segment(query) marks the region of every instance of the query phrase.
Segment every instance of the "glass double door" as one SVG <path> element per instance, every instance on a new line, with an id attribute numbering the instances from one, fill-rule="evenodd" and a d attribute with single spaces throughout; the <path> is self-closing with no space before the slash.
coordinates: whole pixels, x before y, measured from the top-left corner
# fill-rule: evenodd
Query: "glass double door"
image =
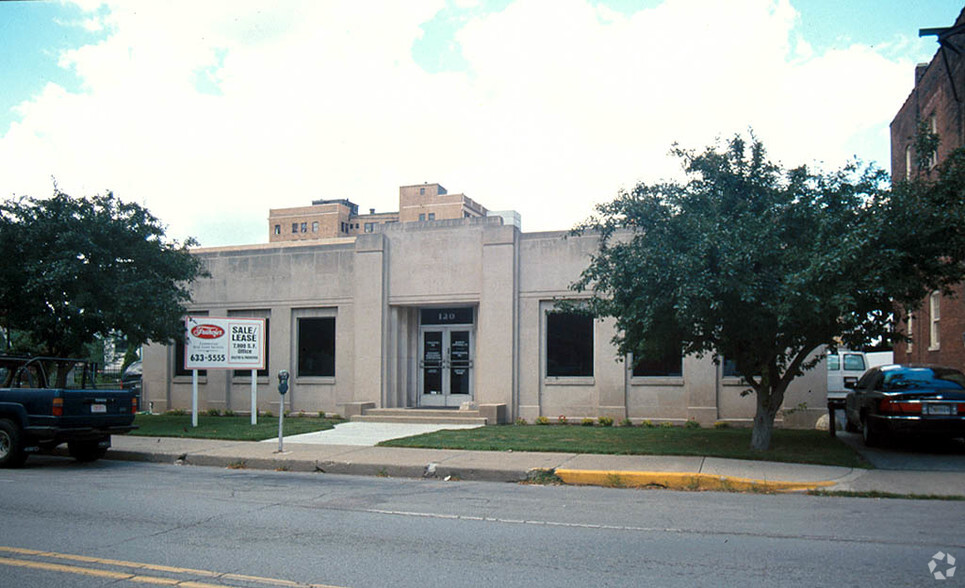
<path id="1" fill-rule="evenodd" d="M 434 327 L 422 329 L 420 340 L 420 407 L 459 407 L 462 403 L 472 399 L 472 383 L 473 351 L 472 330 L 466 327 Z"/>

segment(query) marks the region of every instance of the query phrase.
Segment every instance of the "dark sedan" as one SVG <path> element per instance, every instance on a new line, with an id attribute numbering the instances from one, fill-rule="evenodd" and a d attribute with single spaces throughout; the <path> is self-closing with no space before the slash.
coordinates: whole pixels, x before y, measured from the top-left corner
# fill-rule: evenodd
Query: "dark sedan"
<path id="1" fill-rule="evenodd" d="M 887 365 L 873 368 L 865 372 L 846 397 L 847 426 L 850 431 L 860 430 L 867 446 L 879 445 L 884 438 L 900 435 L 930 436 L 952 438 L 965 436 L 965 374 L 953 368 L 922 365 Z"/>

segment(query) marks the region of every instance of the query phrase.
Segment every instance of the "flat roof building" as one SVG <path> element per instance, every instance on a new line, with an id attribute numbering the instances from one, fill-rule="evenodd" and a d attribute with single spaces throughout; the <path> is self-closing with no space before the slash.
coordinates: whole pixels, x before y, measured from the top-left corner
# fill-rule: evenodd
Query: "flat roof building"
<path id="1" fill-rule="evenodd" d="M 567 232 L 522 233 L 515 212 L 486 217 L 487 209 L 460 194 L 448 195 L 438 183 L 401 187 L 399 216 L 358 215 L 351 201 L 320 201 L 307 208 L 271 210 L 270 223 L 284 229 L 269 244 L 197 249 L 210 275 L 193 283 L 190 313 L 197 316 L 267 318 L 268 369 L 257 376 L 259 410 L 280 410 L 275 375 L 282 368 L 292 373 L 284 408 L 296 411 L 338 413 L 344 416 L 372 415 L 387 410 L 406 411 L 433 410 L 436 415 L 476 414 L 490 424 L 545 416 L 551 420 L 608 417 L 683 423 L 690 418 L 708 426 L 718 421 L 751 424 L 755 411 L 754 396 L 740 396 L 746 386 L 711 357 L 672 357 L 641 363 L 618 355 L 613 345 L 614 321 L 557 311 L 556 301 L 584 296 L 569 290 L 599 246 L 596 235 L 568 236 Z M 150 344 L 144 350 L 144 399 L 156 411 L 191 407 L 192 377 L 184 368 L 183 345 Z M 248 411 L 251 372 L 209 371 L 200 375 L 201 409 Z M 779 424 L 809 426 L 825 411 L 826 375 L 823 365 L 794 381 L 784 403 L 791 408 L 806 403 L 809 409 L 777 417 Z"/>

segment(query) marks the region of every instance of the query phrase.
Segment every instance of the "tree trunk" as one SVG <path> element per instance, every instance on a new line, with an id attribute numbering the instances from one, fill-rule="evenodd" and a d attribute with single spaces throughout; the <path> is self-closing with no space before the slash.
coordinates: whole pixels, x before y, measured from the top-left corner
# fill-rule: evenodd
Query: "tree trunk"
<path id="1" fill-rule="evenodd" d="M 777 413 L 783 401 L 783 390 L 778 391 L 765 389 L 756 390 L 757 406 L 752 433 L 751 448 L 757 451 L 766 451 L 770 449 L 774 422 Z"/>

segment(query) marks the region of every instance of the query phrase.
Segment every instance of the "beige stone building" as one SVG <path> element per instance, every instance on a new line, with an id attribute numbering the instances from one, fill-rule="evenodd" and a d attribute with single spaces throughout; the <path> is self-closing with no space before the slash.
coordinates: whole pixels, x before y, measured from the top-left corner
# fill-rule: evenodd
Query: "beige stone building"
<path id="1" fill-rule="evenodd" d="M 611 343 L 614 323 L 555 311 L 555 301 L 576 296 L 567 286 L 578 278 L 598 244 L 595 236 L 572 237 L 565 232 L 523 233 L 517 224 L 504 222 L 509 216 L 485 216 L 487 210 L 462 195 L 447 196 L 438 184 L 401 187 L 398 222 L 376 221 L 372 215 L 342 214 L 347 201 L 272 211 L 270 229 L 316 222 L 340 229 L 334 237 L 309 239 L 298 237 L 257 245 L 198 249 L 211 276 L 193 284 L 192 315 L 268 318 L 268 369 L 257 375 L 259 410 L 279 410 L 276 373 L 282 368 L 292 372 L 291 389 L 285 399 L 287 410 L 375 416 L 380 418 L 469 416 L 495 423 L 546 416 L 553 421 L 583 417 L 682 422 L 692 418 L 707 426 L 718 421 L 749 424 L 755 412 L 754 397 L 739 394 L 746 386 L 710 357 L 673 357 L 641 364 L 618 356 Z M 149 345 L 144 352 L 144 402 L 156 411 L 191 407 L 191 373 L 184 371 L 183 346 Z M 199 374 L 201 407 L 248 412 L 251 372 L 210 371 Z M 792 384 L 785 406 L 811 408 L 778 418 L 786 425 L 810 426 L 823 411 L 827 379 L 823 364 Z M 336 222 L 364 227 L 345 232 Z"/>

